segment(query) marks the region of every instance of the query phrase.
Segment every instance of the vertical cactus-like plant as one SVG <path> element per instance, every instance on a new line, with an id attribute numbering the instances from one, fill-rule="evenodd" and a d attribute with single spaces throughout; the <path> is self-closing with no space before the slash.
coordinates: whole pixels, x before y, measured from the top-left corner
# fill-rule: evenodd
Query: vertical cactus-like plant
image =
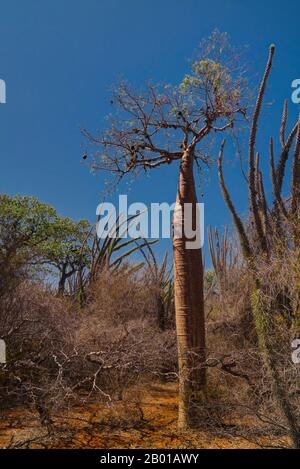
<path id="1" fill-rule="evenodd" d="M 268 60 L 259 91 L 252 119 L 249 141 L 248 158 L 248 180 L 249 208 L 251 228 L 247 230 L 235 207 L 224 180 L 223 171 L 223 157 L 225 141 L 221 145 L 218 162 L 219 180 L 224 199 L 231 213 L 240 241 L 242 252 L 252 274 L 253 290 L 251 301 L 253 319 L 263 360 L 272 382 L 273 393 L 277 403 L 287 423 L 294 446 L 300 449 L 300 432 L 287 390 L 278 369 L 274 355 L 276 348 L 274 327 L 272 317 L 272 305 L 265 301 L 265 290 L 269 287 L 263 283 L 258 273 L 259 264 L 262 258 L 268 259 L 272 252 L 272 244 L 280 234 L 284 233 L 283 223 L 288 223 L 292 234 L 295 219 L 299 207 L 300 165 L 299 159 L 300 149 L 300 121 L 295 124 L 287 139 L 285 139 L 286 126 L 288 114 L 287 102 L 285 100 L 280 130 L 281 152 L 276 166 L 274 155 L 273 138 L 270 139 L 270 170 L 274 197 L 273 205 L 269 207 L 266 199 L 262 173 L 260 169 L 260 158 L 255 149 L 258 123 L 267 82 L 271 70 L 275 47 L 271 44 Z M 290 197 L 285 201 L 282 196 L 282 190 L 288 157 L 294 140 L 296 140 L 293 158 L 290 193 Z M 276 308 L 281 306 L 276 303 Z M 294 242 L 298 236 L 294 236 Z"/>
<path id="2" fill-rule="evenodd" d="M 238 253 L 234 251 L 234 247 L 229 238 L 229 234 L 227 229 L 225 229 L 221 239 L 217 228 L 215 228 L 214 233 L 209 226 L 208 232 L 208 236 L 209 248 L 211 259 L 221 293 L 227 289 L 229 280 L 232 276 L 233 272 L 239 268 L 239 264 Z"/>

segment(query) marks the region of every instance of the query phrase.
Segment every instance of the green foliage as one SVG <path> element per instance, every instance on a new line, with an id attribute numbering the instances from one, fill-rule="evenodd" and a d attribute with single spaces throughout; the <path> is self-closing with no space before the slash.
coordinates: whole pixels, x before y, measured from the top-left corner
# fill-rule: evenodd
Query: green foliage
<path id="1" fill-rule="evenodd" d="M 53 223 L 56 217 L 56 211 L 51 207 L 42 203 L 37 199 L 33 197 L 17 195 L 16 196 L 0 195 L 0 239 L 1 247 L 4 247 L 4 242 L 14 243 L 16 247 L 20 245 L 23 247 L 32 247 L 36 246 L 41 242 L 47 239 L 49 228 Z"/>
<path id="2" fill-rule="evenodd" d="M 204 276 L 204 280 L 206 289 L 208 289 L 214 286 L 216 282 L 216 275 L 214 270 L 212 269 L 210 270 L 206 270 Z"/>
<path id="3" fill-rule="evenodd" d="M 180 92 L 186 99 L 186 111 L 192 105 L 206 108 L 212 116 L 215 112 L 219 117 L 231 115 L 235 109 L 239 108 L 243 97 L 243 91 L 245 88 L 245 84 L 242 78 L 242 70 L 239 69 L 237 52 L 230 46 L 227 35 L 216 30 L 212 34 L 209 38 L 200 45 L 200 49 L 196 59 L 191 65 L 191 73 L 186 75 L 183 79 L 179 87 Z"/>
<path id="4" fill-rule="evenodd" d="M 237 83 L 234 83 L 234 80 L 227 67 L 210 59 L 196 60 L 192 65 L 192 74 L 186 75 L 180 85 L 180 90 L 183 96 L 187 96 L 189 100 L 193 99 L 193 103 L 205 98 L 209 103 L 210 101 L 211 111 L 216 112 L 224 113 L 232 111 L 234 107 L 238 107 L 241 96 L 241 90 Z"/>
<path id="5" fill-rule="evenodd" d="M 17 195 L 16 196 L 0 195 L 0 294 L 7 289 L 8 284 L 14 284 L 25 275 L 40 272 L 53 272 L 53 267 L 59 275 L 58 292 L 64 294 L 66 286 L 66 281 L 75 274 L 74 284 L 75 288 L 73 292 L 75 296 L 79 296 L 82 303 L 86 288 L 99 274 L 104 268 L 117 269 L 125 259 L 141 248 L 154 242 L 147 243 L 143 240 L 139 241 L 134 239 L 124 240 L 123 235 L 125 221 L 118 220 L 109 236 L 97 238 L 95 231 L 86 220 L 74 221 L 69 218 L 59 216 L 55 209 L 33 197 Z M 139 268 L 141 264 L 135 264 L 132 268 Z M 133 217 L 127 221 L 133 222 Z"/>
<path id="6" fill-rule="evenodd" d="M 90 248 L 87 242 L 89 236 L 90 226 L 86 220 L 74 221 L 69 218 L 64 218 L 56 216 L 54 223 L 50 226 L 47 239 L 38 246 L 37 251 L 41 257 L 56 267 L 62 269 L 64 265 L 69 264 L 75 271 L 90 261 Z"/>
<path id="7" fill-rule="evenodd" d="M 60 217 L 54 208 L 41 202 L 35 197 L 18 195 L 12 196 L 2 194 L 0 198 L 0 264 L 2 268 L 2 283 L 5 283 L 3 279 L 4 271 L 10 272 L 10 277 L 15 277 L 18 272 L 22 271 L 29 266 L 38 270 L 44 265 L 49 264 L 61 270 L 64 265 L 69 264 L 73 270 L 79 266 L 88 255 L 87 248 L 82 250 L 82 243 L 88 234 L 89 226 L 88 222 L 83 220 L 75 222 L 68 218 Z"/>

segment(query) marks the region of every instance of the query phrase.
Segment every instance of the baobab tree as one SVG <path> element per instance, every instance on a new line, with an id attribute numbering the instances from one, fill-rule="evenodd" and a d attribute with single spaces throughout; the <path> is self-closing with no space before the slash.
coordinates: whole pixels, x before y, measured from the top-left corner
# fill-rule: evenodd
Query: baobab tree
<path id="1" fill-rule="evenodd" d="M 142 93 L 136 91 L 126 82 L 121 82 L 112 94 L 111 102 L 117 109 L 109 128 L 98 135 L 93 135 L 86 130 L 82 131 L 92 144 L 100 146 L 100 150 L 92 153 L 93 169 L 110 172 L 118 182 L 130 173 L 135 175 L 179 161 L 179 180 L 173 220 L 174 281 L 179 370 L 179 428 L 189 427 L 193 420 L 194 404 L 205 385 L 205 326 L 203 292 L 203 268 L 201 248 L 190 249 L 188 244 L 193 238 L 188 239 L 185 233 L 185 218 L 189 217 L 193 229 L 197 229 L 197 201 L 195 179 L 195 167 L 209 161 L 209 156 L 204 150 L 203 143 L 211 134 L 223 132 L 236 126 L 239 119 L 243 119 L 245 115 L 244 98 L 244 82 L 235 51 L 229 44 L 226 34 L 215 31 L 208 39 L 202 43 L 196 59 L 191 65 L 190 73 L 185 76 L 180 84 L 175 86 L 168 85 L 164 86 L 151 83 L 147 85 Z"/>

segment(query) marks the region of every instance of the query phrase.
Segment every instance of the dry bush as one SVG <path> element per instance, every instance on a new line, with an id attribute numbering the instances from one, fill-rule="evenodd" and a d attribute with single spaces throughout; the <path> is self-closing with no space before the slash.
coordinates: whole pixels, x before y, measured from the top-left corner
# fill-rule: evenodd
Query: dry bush
<path id="1" fill-rule="evenodd" d="M 136 319 L 154 317 L 153 304 L 153 298 L 146 283 L 145 278 L 140 273 L 131 272 L 127 265 L 123 268 L 115 271 L 107 270 L 103 270 L 94 283 L 89 293 L 87 310 L 88 314 L 96 315 L 99 318 L 109 318 L 112 323 L 121 323 Z"/>
<path id="2" fill-rule="evenodd" d="M 93 402 L 103 402 L 110 404 L 115 400 L 122 399 L 124 390 L 134 383 L 149 376 L 169 376 L 174 378 L 176 374 L 176 351 L 174 330 L 161 332 L 151 309 L 153 302 L 150 291 L 146 289 L 144 279 L 122 272 L 111 274 L 107 273 L 95 281 L 85 309 L 80 310 L 68 299 L 55 296 L 49 290 L 30 282 L 23 283 L 13 294 L 1 298 L 0 319 L 0 336 L 6 341 L 8 353 L 7 364 L 0 369 L 0 395 L 2 409 L 9 406 L 26 405 L 38 412 L 42 422 L 52 434 L 54 430 L 51 414 L 60 409 L 65 409 L 73 405 L 87 405 Z M 132 402 L 138 411 L 138 406 L 133 398 Z M 127 397 L 126 406 L 130 407 Z"/>
<path id="3" fill-rule="evenodd" d="M 263 304 L 269 320 L 267 334 L 271 344 L 275 370 L 278 374 L 279 380 L 283 384 L 293 412 L 300 428 L 299 395 L 299 365 L 292 363 L 292 341 L 299 336 L 300 331 L 299 312 L 300 264 L 299 266 L 300 253 L 299 246 L 290 246 L 279 239 L 274 246 L 272 257 L 267 261 L 262 260 L 259 265 L 258 274 L 260 281 L 264 285 L 263 298 Z M 278 415 L 279 421 L 284 425 L 282 418 Z M 264 401 L 261 405 L 265 405 Z"/>
<path id="4" fill-rule="evenodd" d="M 268 437 L 268 442 L 262 445 L 285 446 L 290 445 L 286 437 L 291 431 L 284 416 L 281 405 L 286 405 L 286 396 L 296 422 L 300 422 L 299 407 L 299 365 L 292 364 L 291 355 L 292 351 L 291 344 L 294 338 L 299 336 L 299 288 L 300 284 L 299 247 L 289 242 L 290 236 L 286 230 L 286 238 L 273 236 L 272 245 L 272 255 L 267 259 L 262 255 L 256 265 L 256 276 L 261 286 L 260 299 L 264 314 L 267 318 L 264 334 L 269 342 L 268 347 L 272 351 L 271 366 L 267 367 L 264 355 L 264 345 L 259 342 L 252 318 L 255 313 L 252 300 L 253 284 L 253 271 L 240 259 L 233 270 L 228 261 L 231 241 L 222 239 L 219 245 L 219 255 L 213 243 L 215 282 L 213 290 L 208 290 L 207 304 L 209 305 L 208 336 L 208 350 L 207 365 L 210 371 L 209 387 L 207 399 L 200 409 L 201 421 L 222 435 L 235 434 L 261 445 L 262 437 Z M 280 399 L 275 398 L 274 382 L 284 387 L 284 398 L 280 406 Z M 274 370 L 276 376 L 270 376 L 270 369 Z"/>
<path id="5" fill-rule="evenodd" d="M 151 286 L 147 286 L 145 276 L 122 271 L 113 272 L 103 272 L 94 285 L 91 293 L 91 297 L 84 315 L 81 319 L 76 335 L 76 346 L 81 348 L 90 362 L 98 365 L 101 369 L 99 380 L 106 391 L 120 397 L 127 386 L 146 374 L 165 375 L 173 376 L 176 372 L 176 353 L 175 330 L 161 331 L 157 322 L 155 294 Z"/>
<path id="6" fill-rule="evenodd" d="M 9 295 L 1 297 L 0 317 L 0 335 L 5 341 L 7 345 L 7 364 L 1 368 L 0 386 L 1 404 L 3 406 L 25 403 L 36 408 L 41 414 L 42 418 L 46 418 L 46 411 L 48 400 L 54 404 L 58 400 L 60 391 L 57 379 L 59 372 L 55 360 L 55 353 L 69 342 L 72 335 L 73 327 L 68 303 L 62 299 L 56 298 L 46 290 L 33 283 L 25 282 L 14 291 L 13 296 Z"/>

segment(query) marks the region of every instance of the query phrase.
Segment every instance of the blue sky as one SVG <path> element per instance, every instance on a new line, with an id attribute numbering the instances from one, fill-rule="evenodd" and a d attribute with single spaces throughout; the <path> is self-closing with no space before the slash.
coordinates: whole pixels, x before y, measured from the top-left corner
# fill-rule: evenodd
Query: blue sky
<path id="1" fill-rule="evenodd" d="M 269 44 L 274 42 L 277 47 L 275 61 L 266 100 L 274 102 L 265 112 L 258 143 L 264 160 L 270 132 L 277 132 L 283 98 L 289 98 L 292 123 L 300 109 L 290 101 L 292 79 L 300 78 L 300 51 L 298 2 L 291 0 L 285 3 L 269 0 L 249 2 L 234 0 L 150 0 L 12 0 L 8 1 L 0 0 L 0 78 L 7 82 L 7 103 L 0 106 L 0 192 L 30 194 L 56 207 L 60 213 L 77 219 L 86 217 L 93 222 L 102 187 L 101 175 L 92 176 L 81 158 L 86 146 L 79 129 L 83 126 L 91 130 L 105 126 L 104 117 L 110 110 L 109 87 L 122 75 L 138 86 L 149 79 L 174 83 L 180 80 L 188 68 L 187 59 L 192 56 L 200 40 L 216 28 L 229 33 L 233 44 L 249 46 L 248 54 L 254 75 L 263 71 Z M 139 181 L 131 188 L 130 201 L 158 202 L 163 201 L 174 202 L 177 183 L 176 168 L 169 167 L 161 172 L 156 170 L 149 179 Z M 222 200 L 213 168 L 200 190 L 204 195 L 206 224 L 222 226 L 230 222 L 230 217 Z M 232 155 L 226 155 L 231 162 L 226 168 L 226 177 L 234 198 L 241 211 L 246 209 L 246 199 L 238 164 L 234 164 Z M 160 249 L 164 249 L 169 244 L 163 243 Z"/>

